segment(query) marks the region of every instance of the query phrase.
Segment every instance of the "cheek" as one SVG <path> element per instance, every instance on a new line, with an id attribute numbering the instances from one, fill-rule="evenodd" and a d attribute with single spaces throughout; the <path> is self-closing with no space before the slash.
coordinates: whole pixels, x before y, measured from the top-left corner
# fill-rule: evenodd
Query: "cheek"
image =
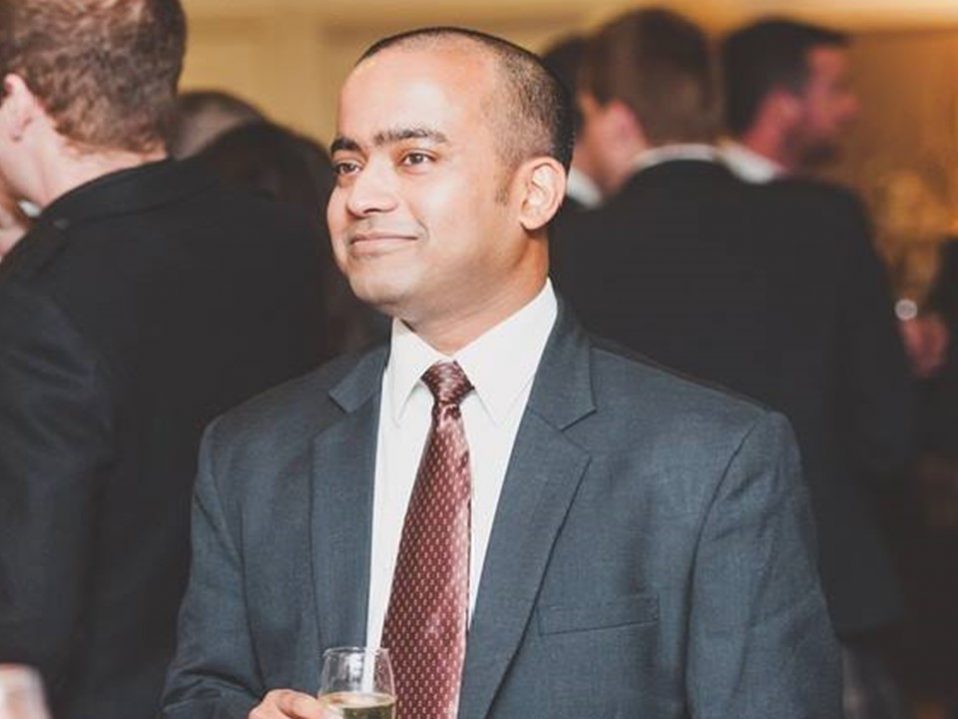
<path id="1" fill-rule="evenodd" d="M 430 238 L 444 242 L 444 238 L 454 237 L 463 232 L 464 224 L 475 223 L 483 217 L 486 210 L 485 195 L 488 194 L 490 202 L 495 195 L 491 172 L 488 178 L 462 176 L 416 188 L 406 195 L 408 209 L 418 223 L 427 229 Z"/>
<path id="2" fill-rule="evenodd" d="M 337 187 L 332 192 L 326 207 L 326 218 L 328 227 L 331 234 L 336 234 L 340 232 L 345 222 L 345 198 L 342 190 Z"/>
<path id="3" fill-rule="evenodd" d="M 346 240 L 348 220 L 344 193 L 337 188 L 332 194 L 326 209 L 326 220 L 330 238 L 331 247 L 337 263 L 342 270 L 346 260 Z"/>

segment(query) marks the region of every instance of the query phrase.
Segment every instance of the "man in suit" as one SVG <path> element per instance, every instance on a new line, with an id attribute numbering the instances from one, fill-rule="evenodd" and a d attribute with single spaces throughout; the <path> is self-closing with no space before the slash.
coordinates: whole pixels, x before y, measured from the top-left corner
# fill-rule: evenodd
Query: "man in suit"
<path id="1" fill-rule="evenodd" d="M 764 182 L 777 177 L 805 173 L 838 155 L 846 131 L 858 115 L 859 105 L 850 83 L 847 35 L 827 28 L 787 19 L 775 18 L 755 22 L 730 34 L 722 43 L 721 54 L 725 93 L 726 124 L 732 139 L 722 148 L 725 159 L 737 174 L 750 182 Z"/>
<path id="2" fill-rule="evenodd" d="M 815 570 L 811 520 L 789 428 L 779 415 L 627 357 L 588 338 L 548 284 L 547 225 L 561 201 L 572 142 L 567 95 L 534 55 L 500 39 L 462 29 L 419 30 L 383 40 L 366 52 L 342 88 L 333 158 L 339 178 L 327 211 L 335 253 L 357 294 L 394 316 L 391 343 L 355 360 L 338 361 L 219 418 L 206 432 L 194 504 L 193 565 L 164 703 L 165 719 L 323 717 L 316 693 L 323 650 L 341 645 L 385 645 L 394 657 L 400 718 L 417 719 L 551 717 L 838 717 L 838 659 Z"/>
<path id="3" fill-rule="evenodd" d="M 14 194 L 43 208 L 31 229 L 0 264 L 0 662 L 32 665 L 41 670 L 56 719 L 126 719 L 151 716 L 157 710 L 165 671 L 174 647 L 176 614 L 189 570 L 189 504 L 202 426 L 227 407 L 313 366 L 321 350 L 312 331 L 319 319 L 318 250 L 304 220 L 283 216 L 272 203 L 222 188 L 198 167 L 166 160 L 160 133 L 173 105 L 184 50 L 185 22 L 179 3 L 162 0 L 85 3 L 47 0 L 32 2 L 0 2 L 0 71 L 4 80 L 0 114 L 0 171 Z"/>
<path id="4" fill-rule="evenodd" d="M 801 180 L 783 180 L 760 187 L 737 181 L 712 148 L 714 128 L 676 138 L 675 131 L 689 124 L 675 113 L 683 111 L 694 124 L 708 114 L 713 96 L 711 64 L 704 35 L 684 19 L 661 11 L 640 9 L 602 27 L 587 53 L 585 77 L 586 138 L 594 138 L 628 175 L 616 197 L 556 241 L 569 255 L 559 280 L 586 326 L 664 364 L 754 397 L 785 413 L 795 427 L 817 522 L 821 573 L 833 624 L 850 657 L 871 651 L 873 632 L 895 620 L 900 611 L 899 589 L 878 526 L 875 504 L 885 481 L 906 464 L 910 448 L 911 412 L 907 368 L 895 325 L 883 270 L 870 244 L 867 222 L 859 203 L 847 192 Z"/>
<path id="5" fill-rule="evenodd" d="M 578 95 L 585 119 L 581 141 L 597 159 L 599 181 L 610 197 L 606 207 L 559 227 L 553 241 L 562 260 L 555 277 L 590 330 L 628 345 L 645 344 L 640 351 L 669 366 L 734 387 L 759 377 L 764 320 L 756 308 L 761 277 L 752 271 L 739 246 L 742 236 L 752 236 L 754 203 L 720 159 L 714 145 L 717 133 L 716 96 L 707 41 L 700 29 L 674 12 L 652 8 L 627 13 L 604 26 L 588 47 Z M 750 356 L 756 365 L 742 364 Z"/>

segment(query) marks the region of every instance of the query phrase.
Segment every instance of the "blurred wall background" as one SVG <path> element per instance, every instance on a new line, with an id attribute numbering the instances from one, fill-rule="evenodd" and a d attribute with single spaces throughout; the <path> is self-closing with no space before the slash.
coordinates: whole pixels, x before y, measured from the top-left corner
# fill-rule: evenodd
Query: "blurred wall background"
<path id="1" fill-rule="evenodd" d="M 958 0 L 752 0 L 675 0 L 662 3 L 684 12 L 717 34 L 755 16 L 783 12 L 854 32 L 853 62 L 864 111 L 843 159 L 828 174 L 857 188 L 873 208 L 880 246 L 902 292 L 919 296 L 934 271 L 935 246 L 945 234 L 958 234 Z M 623 8 L 636 5 L 613 0 L 183 0 L 190 18 L 190 42 L 184 79 L 184 88 L 223 88 L 257 103 L 276 119 L 328 143 L 333 131 L 337 88 L 364 47 L 384 35 L 423 25 L 449 24 L 466 25 L 499 34 L 536 51 L 568 32 L 589 28 Z"/>

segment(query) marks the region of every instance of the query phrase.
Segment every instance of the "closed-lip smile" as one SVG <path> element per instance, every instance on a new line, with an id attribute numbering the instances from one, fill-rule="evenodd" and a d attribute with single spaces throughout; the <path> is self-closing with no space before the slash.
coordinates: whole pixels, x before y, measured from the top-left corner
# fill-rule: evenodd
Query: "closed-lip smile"
<path id="1" fill-rule="evenodd" d="M 415 240 L 417 236 L 398 232 L 382 231 L 376 231 L 374 232 L 366 232 L 354 234 L 350 238 L 350 244 L 354 244 L 366 242 L 389 241 L 402 241 Z"/>

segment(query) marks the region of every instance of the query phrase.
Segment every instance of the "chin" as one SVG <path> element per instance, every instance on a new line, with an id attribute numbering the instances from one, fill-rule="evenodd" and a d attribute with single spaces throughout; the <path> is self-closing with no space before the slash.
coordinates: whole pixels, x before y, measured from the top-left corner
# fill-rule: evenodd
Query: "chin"
<path id="1" fill-rule="evenodd" d="M 354 275 L 349 278 L 350 285 L 355 295 L 363 302 L 390 316 L 396 316 L 401 312 L 406 294 L 395 282 L 391 282 L 379 277 L 365 277 L 361 275 Z"/>

